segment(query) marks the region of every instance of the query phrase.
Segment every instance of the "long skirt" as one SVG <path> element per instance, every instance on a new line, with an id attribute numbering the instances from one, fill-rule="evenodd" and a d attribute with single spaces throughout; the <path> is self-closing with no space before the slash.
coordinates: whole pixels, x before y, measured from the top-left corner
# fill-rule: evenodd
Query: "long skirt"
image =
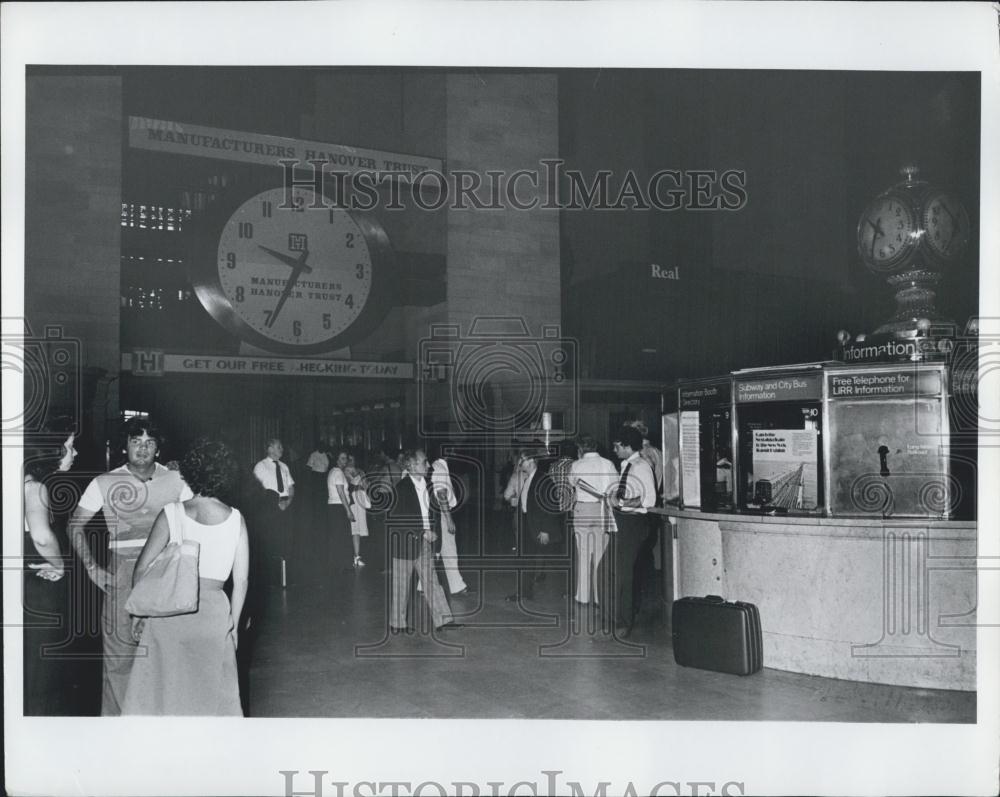
<path id="1" fill-rule="evenodd" d="M 198 612 L 191 614 L 147 619 L 134 660 L 122 712 L 127 715 L 241 716 L 235 647 L 229 599 L 220 588 L 206 588 L 202 583 Z"/>

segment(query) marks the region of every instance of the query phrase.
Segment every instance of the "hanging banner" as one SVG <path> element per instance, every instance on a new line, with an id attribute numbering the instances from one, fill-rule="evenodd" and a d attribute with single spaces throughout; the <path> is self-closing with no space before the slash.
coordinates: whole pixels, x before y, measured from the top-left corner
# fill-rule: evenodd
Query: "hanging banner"
<path id="1" fill-rule="evenodd" d="M 443 163 L 441 159 L 254 133 L 142 117 L 130 116 L 129 121 L 129 147 L 185 155 L 261 164 L 280 167 L 280 160 L 299 160 L 303 168 L 308 168 L 308 160 L 326 160 L 330 170 L 350 174 L 363 170 L 381 173 L 395 173 L 405 181 L 425 171 L 443 172 Z"/>
<path id="2" fill-rule="evenodd" d="M 167 354 L 157 350 L 136 350 L 122 354 L 122 371 L 142 376 L 161 376 L 166 373 L 175 374 L 277 375 L 377 379 L 414 379 L 414 363 L 343 360 L 327 360 L 311 358 L 295 358 Z"/>

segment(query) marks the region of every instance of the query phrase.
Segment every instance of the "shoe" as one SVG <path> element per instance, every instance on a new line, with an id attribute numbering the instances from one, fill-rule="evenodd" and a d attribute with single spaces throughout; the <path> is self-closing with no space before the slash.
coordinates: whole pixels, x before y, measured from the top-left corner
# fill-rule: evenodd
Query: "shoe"
<path id="1" fill-rule="evenodd" d="M 456 623 L 453 621 L 438 627 L 435 631 L 444 631 L 457 630 L 466 627 L 462 624 Z"/>
<path id="2" fill-rule="evenodd" d="M 353 562 L 353 566 L 356 568 L 364 567 L 366 565 L 363 561 L 360 556 L 355 556 Z"/>
<path id="3" fill-rule="evenodd" d="M 409 627 L 401 628 L 390 627 L 389 630 L 390 634 L 394 636 L 402 634 L 408 635 L 412 635 L 415 630 Z"/>
<path id="4" fill-rule="evenodd" d="M 454 596 L 468 595 L 476 593 L 476 589 L 467 585 L 466 587 L 456 592 L 450 593 Z"/>

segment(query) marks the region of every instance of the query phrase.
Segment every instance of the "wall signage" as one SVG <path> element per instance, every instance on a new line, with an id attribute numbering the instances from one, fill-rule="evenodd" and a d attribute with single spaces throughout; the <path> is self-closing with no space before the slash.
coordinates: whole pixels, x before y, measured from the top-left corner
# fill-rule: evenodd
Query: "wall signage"
<path id="1" fill-rule="evenodd" d="M 736 403 L 783 401 L 817 400 L 821 398 L 822 383 L 820 374 L 791 374 L 778 376 L 769 376 L 760 379 L 738 380 L 736 384 Z"/>
<path id="2" fill-rule="evenodd" d="M 680 433 L 681 467 L 683 491 L 683 500 L 685 507 L 699 508 L 701 506 L 700 443 L 699 413 L 695 411 L 681 411 L 680 416 Z"/>
<path id="3" fill-rule="evenodd" d="M 155 350 L 135 350 L 122 353 L 122 371 L 141 376 L 161 376 L 166 373 L 195 374 L 268 375 L 410 380 L 414 378 L 415 371 L 413 362 L 384 362 L 304 358 L 170 354 Z"/>
<path id="4" fill-rule="evenodd" d="M 670 280 L 679 281 L 680 277 L 679 266 L 662 266 L 654 263 L 649 265 L 649 275 L 651 279 L 662 280 Z"/>
<path id="5" fill-rule="evenodd" d="M 443 163 L 441 159 L 290 138 L 140 117 L 129 116 L 129 146 L 140 149 L 274 166 L 280 166 L 279 160 L 299 160 L 305 169 L 309 160 L 326 160 L 331 170 L 351 174 L 361 171 L 405 173 L 400 178 L 406 181 L 425 171 L 443 172 Z"/>
<path id="6" fill-rule="evenodd" d="M 686 410 L 710 407 L 716 407 L 720 405 L 729 405 L 731 396 L 730 381 L 726 381 L 713 384 L 705 384 L 679 387 L 679 400 L 681 409 Z"/>
<path id="7" fill-rule="evenodd" d="M 939 396 L 943 390 L 940 370 L 930 370 L 920 371 L 913 369 L 907 370 L 840 374 L 834 373 L 827 373 L 829 398 L 854 400 L 863 399 L 906 398 L 920 396 Z"/>

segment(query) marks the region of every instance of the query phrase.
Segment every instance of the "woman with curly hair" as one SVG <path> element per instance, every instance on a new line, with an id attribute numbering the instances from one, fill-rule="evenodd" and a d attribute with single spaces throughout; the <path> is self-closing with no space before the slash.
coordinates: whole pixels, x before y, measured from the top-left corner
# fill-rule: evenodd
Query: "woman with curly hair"
<path id="1" fill-rule="evenodd" d="M 220 497 L 229 493 L 238 475 L 238 465 L 230 450 L 222 443 L 200 439 L 180 462 L 180 473 L 194 494 L 193 499 L 168 505 L 158 515 L 135 568 L 135 582 L 170 541 L 170 523 L 176 523 L 182 539 L 199 541 L 199 604 L 196 613 L 164 617 L 134 618 L 133 634 L 146 654 L 136 656 L 126 692 L 122 714 L 143 715 L 241 715 L 236 659 L 237 629 L 247 592 L 249 555 L 246 525 L 239 511 L 223 502 Z M 231 599 L 227 599 L 223 586 L 232 573 L 233 582 Z"/>
<path id="2" fill-rule="evenodd" d="M 25 529 L 24 552 L 25 569 L 24 578 L 24 715 L 57 715 L 67 713 L 67 690 L 72 687 L 67 682 L 65 663 L 51 653 L 68 639 L 68 609 L 63 552 L 53 527 L 49 490 L 46 481 L 52 474 L 69 470 L 77 454 L 74 445 L 75 434 L 69 434 L 60 442 L 27 443 L 24 452 L 24 505 Z"/>

